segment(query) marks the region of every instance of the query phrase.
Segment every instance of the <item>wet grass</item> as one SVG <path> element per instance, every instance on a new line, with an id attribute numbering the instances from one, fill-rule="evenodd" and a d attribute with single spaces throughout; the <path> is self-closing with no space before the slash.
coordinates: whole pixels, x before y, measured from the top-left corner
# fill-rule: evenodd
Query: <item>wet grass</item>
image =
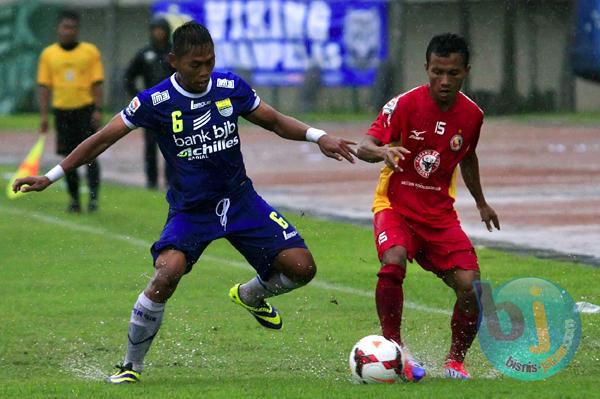
<path id="1" fill-rule="evenodd" d="M 350 398 L 413 397 L 417 398 L 538 397 L 595 397 L 600 373 L 600 315 L 582 315 L 583 335 L 578 354 L 567 368 L 546 381 L 528 383 L 500 376 L 488 363 L 476 342 L 467 361 L 474 380 L 467 382 L 442 380 L 440 367 L 449 343 L 449 312 L 453 303 L 451 292 L 432 275 L 411 264 L 405 286 L 405 296 L 409 303 L 405 312 L 404 335 L 415 355 L 426 363 L 431 375 L 420 384 L 398 384 L 391 386 L 362 386 L 350 384 L 347 360 L 350 349 L 360 337 L 380 332 L 372 295 L 377 267 L 370 228 L 315 219 L 293 214 L 288 215 L 311 247 L 319 268 L 317 282 L 271 301 L 282 311 L 285 327 L 281 333 L 262 330 L 249 315 L 229 302 L 226 291 L 234 284 L 252 278 L 252 270 L 227 242 L 215 241 L 192 272 L 183 279 L 177 292 L 167 306 L 164 324 L 149 354 L 142 384 L 131 386 L 107 386 L 102 380 L 123 357 L 130 308 L 152 273 L 149 245 L 159 236 L 167 212 L 162 193 L 105 184 L 99 214 L 66 215 L 66 195 L 58 183 L 42 194 L 36 193 L 11 202 L 0 196 L 0 279 L 2 283 L 0 337 L 0 398 L 55 398 L 78 397 L 111 398 L 167 397 L 186 398 Z M 478 250 L 483 275 L 496 285 L 518 276 L 535 276 L 556 281 L 569 291 L 576 301 L 600 302 L 600 269 L 562 262 L 537 259 L 485 249 Z"/>

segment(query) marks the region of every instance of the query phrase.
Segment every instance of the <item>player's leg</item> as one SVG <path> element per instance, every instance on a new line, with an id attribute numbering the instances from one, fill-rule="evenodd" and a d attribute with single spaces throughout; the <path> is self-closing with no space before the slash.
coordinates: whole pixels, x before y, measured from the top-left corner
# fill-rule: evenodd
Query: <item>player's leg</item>
<path id="1" fill-rule="evenodd" d="M 466 379 L 471 377 L 464 367 L 464 359 L 477 334 L 479 311 L 474 283 L 480 279 L 480 274 L 478 270 L 466 270 L 455 268 L 444 273 L 443 280 L 455 291 L 456 299 L 451 321 L 451 328 L 452 334 L 451 345 L 444 368 L 447 377 Z"/>
<path id="2" fill-rule="evenodd" d="M 185 273 L 187 265 L 185 254 L 177 249 L 165 249 L 160 252 L 155 262 L 155 271 L 153 276 L 146 288 L 138 297 L 134 305 L 129 323 L 127 351 L 122 366 L 118 372 L 108 378 L 108 382 L 113 383 L 135 382 L 139 381 L 144 365 L 144 359 L 161 325 L 166 302 L 173 294 L 181 278 Z"/>
<path id="3" fill-rule="evenodd" d="M 403 283 L 406 272 L 406 263 L 408 255 L 407 248 L 411 243 L 411 236 L 409 228 L 403 218 L 391 209 L 386 209 L 375 214 L 374 221 L 374 231 L 376 246 L 381 266 L 377 274 L 378 279 L 375 296 L 377 310 L 384 337 L 391 339 L 402 345 L 400 329 L 401 325 L 403 306 Z"/>
<path id="4" fill-rule="evenodd" d="M 59 155 L 64 156 L 68 155 L 78 144 L 77 139 L 79 132 L 76 131 L 78 127 L 73 118 L 73 111 L 54 110 L 54 115 L 56 134 L 56 151 Z M 65 174 L 65 178 L 70 201 L 66 211 L 78 213 L 81 211 L 79 188 L 79 176 L 77 170 L 73 170 Z"/>
<path id="5" fill-rule="evenodd" d="M 444 229 L 433 229 L 425 227 L 418 227 L 419 233 L 428 242 L 423 255 L 417 259 L 422 267 L 435 273 L 455 292 L 456 300 L 451 321 L 451 347 L 444 368 L 447 377 L 467 379 L 471 377 L 464 367 L 465 356 L 477 333 L 479 309 L 473 282 L 479 279 L 479 267 L 476 254 L 470 241 L 460 226 L 457 220 L 455 225 Z"/>
<path id="6" fill-rule="evenodd" d="M 154 275 L 143 292 L 139 296 L 133 308 L 128 329 L 128 342 L 127 349 L 122 368 L 116 373 L 108 378 L 108 382 L 117 384 L 127 382 L 137 382 L 140 378 L 144 363 L 144 359 L 161 324 L 166 302 L 173 294 L 182 276 L 189 271 L 210 242 L 198 234 L 201 224 L 194 223 L 195 214 L 180 214 L 172 212 L 169 216 L 160 238 L 152 247 L 151 251 L 154 259 Z"/>
<path id="7" fill-rule="evenodd" d="M 411 231 L 409 226 L 403 218 L 392 210 L 388 209 L 378 212 L 374 219 L 374 230 L 376 245 L 381 265 L 379 272 L 375 295 L 377 311 L 384 337 L 393 340 L 403 347 L 406 358 L 404 369 L 404 375 L 408 380 L 416 382 L 426 376 L 426 370 L 419 362 L 415 360 L 401 338 L 401 327 L 403 308 L 403 283 L 406 273 L 407 259 L 412 258 L 417 241 Z"/>
<path id="8" fill-rule="evenodd" d="M 241 253 L 257 272 L 256 277 L 243 284 L 238 284 L 231 288 L 229 295 L 232 301 L 242 306 L 252 314 L 262 326 L 273 329 L 280 329 L 282 325 L 280 314 L 264 299 L 283 294 L 306 284 L 313 278 L 316 272 L 316 266 L 313 258 L 304 241 L 293 225 L 267 203 L 252 189 L 247 191 L 242 198 L 231 201 L 229 220 L 230 225 L 247 225 L 253 227 L 246 229 L 240 229 L 227 235 L 228 240 Z"/>
<path id="9" fill-rule="evenodd" d="M 93 212 L 98 210 L 99 191 L 100 185 L 100 166 L 98 160 L 94 160 L 87 165 L 88 169 L 87 171 L 88 185 L 90 192 L 90 197 L 88 205 L 88 211 Z"/>

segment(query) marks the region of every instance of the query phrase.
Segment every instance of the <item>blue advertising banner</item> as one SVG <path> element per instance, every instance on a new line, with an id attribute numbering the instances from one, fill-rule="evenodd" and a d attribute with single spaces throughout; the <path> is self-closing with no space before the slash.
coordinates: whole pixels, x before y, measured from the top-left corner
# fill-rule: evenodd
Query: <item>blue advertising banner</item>
<path id="1" fill-rule="evenodd" d="M 571 62 L 573 71 L 577 76 L 595 81 L 600 81 L 600 0 L 581 0 L 577 2 L 576 9 L 577 17 L 575 31 L 575 41 L 571 51 Z"/>
<path id="2" fill-rule="evenodd" d="M 374 81 L 377 68 L 387 54 L 387 0 L 356 1 L 322 0 L 287 1 L 283 0 L 181 0 L 177 1 L 158 1 L 153 4 L 153 15 L 163 15 L 175 27 L 188 20 L 193 19 L 207 27 L 211 33 L 215 44 L 217 70 L 249 71 L 253 85 L 293 86 L 302 84 L 306 70 L 316 67 L 320 69 L 323 84 L 327 86 L 352 86 L 371 85 Z"/>

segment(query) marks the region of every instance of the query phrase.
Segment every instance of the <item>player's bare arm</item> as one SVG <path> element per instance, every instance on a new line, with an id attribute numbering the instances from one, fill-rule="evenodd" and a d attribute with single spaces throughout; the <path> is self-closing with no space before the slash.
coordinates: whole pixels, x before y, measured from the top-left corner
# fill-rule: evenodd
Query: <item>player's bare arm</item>
<path id="1" fill-rule="evenodd" d="M 262 101 L 256 110 L 245 116 L 245 119 L 266 129 L 272 131 L 281 137 L 290 140 L 307 141 L 307 130 L 311 127 L 306 124 L 292 117 L 281 113 Z M 354 164 L 354 159 L 353 155 L 356 156 L 356 151 L 350 146 L 356 144 L 355 142 L 333 136 L 328 134 L 324 134 L 318 138 L 317 143 L 322 153 L 328 157 L 341 161 L 345 159 Z"/>
<path id="2" fill-rule="evenodd" d="M 116 115 L 108 124 L 96 133 L 85 140 L 59 164 L 65 172 L 71 171 L 82 165 L 90 162 L 121 138 L 131 131 L 124 123 L 120 115 Z M 14 192 L 20 191 L 22 192 L 37 191 L 41 191 L 48 187 L 52 182 L 47 176 L 29 176 L 20 179 L 16 179 L 12 188 Z"/>
<path id="3" fill-rule="evenodd" d="M 360 144 L 357 150 L 357 157 L 365 162 L 375 163 L 383 161 L 390 169 L 400 172 L 404 170 L 399 165 L 399 161 L 404 161 L 406 155 L 410 154 L 409 150 L 401 146 L 393 146 L 385 145 L 378 139 L 370 135 L 366 135 Z"/>
<path id="4" fill-rule="evenodd" d="M 492 207 L 486 202 L 481 185 L 479 171 L 478 159 L 475 151 L 470 151 L 463 159 L 460 164 L 461 173 L 466 186 L 473 197 L 474 198 L 482 220 L 486 225 L 488 231 L 492 232 L 492 224 L 496 229 L 500 230 L 500 226 L 498 216 Z"/>

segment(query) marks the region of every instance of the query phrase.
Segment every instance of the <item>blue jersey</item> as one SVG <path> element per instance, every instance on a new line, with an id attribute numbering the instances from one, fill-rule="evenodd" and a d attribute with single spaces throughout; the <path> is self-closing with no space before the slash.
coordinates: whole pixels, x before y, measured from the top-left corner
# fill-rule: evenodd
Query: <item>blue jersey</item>
<path id="1" fill-rule="evenodd" d="M 238 117 L 254 111 L 260 105 L 260 99 L 247 83 L 235 74 L 213 72 L 206 91 L 202 93 L 191 93 L 182 88 L 174 75 L 155 86 L 138 94 L 121 113 L 121 117 L 127 126 L 132 129 L 140 127 L 159 132 L 157 139 L 159 147 L 167 162 L 174 172 L 169 182 L 170 187 L 166 197 L 172 209 L 177 211 L 202 207 L 238 191 L 243 183 L 248 180 L 242 156 L 238 128 Z"/>

